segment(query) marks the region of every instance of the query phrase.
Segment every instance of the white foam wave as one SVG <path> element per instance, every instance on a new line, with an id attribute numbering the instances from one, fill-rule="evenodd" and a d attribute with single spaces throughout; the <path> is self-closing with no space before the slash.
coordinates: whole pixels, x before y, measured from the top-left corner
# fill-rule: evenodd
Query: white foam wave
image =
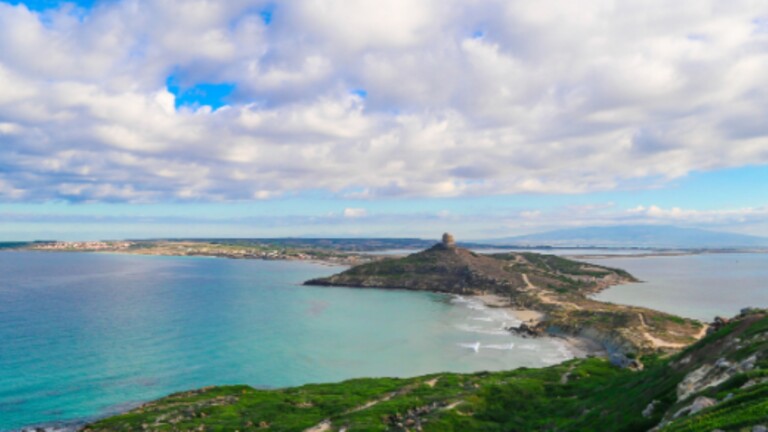
<path id="1" fill-rule="evenodd" d="M 516 344 L 512 343 L 507 343 L 509 344 L 493 344 L 483 345 L 483 348 L 493 349 L 500 350 L 513 350 Z"/>
<path id="2" fill-rule="evenodd" d="M 472 310 L 483 310 L 483 311 L 488 309 L 485 304 L 481 301 L 476 299 L 459 296 L 454 296 L 450 301 L 457 304 L 461 304 Z"/>
<path id="3" fill-rule="evenodd" d="M 481 347 L 481 346 L 480 342 L 475 342 L 473 343 L 459 343 L 458 345 L 464 348 L 468 348 L 473 350 L 474 352 L 478 352 Z"/>
<path id="4" fill-rule="evenodd" d="M 539 351 L 541 349 L 537 346 L 532 344 L 524 344 L 519 346 L 520 349 L 535 351 Z"/>
<path id="5" fill-rule="evenodd" d="M 484 334 L 491 335 L 509 335 L 508 331 L 502 328 L 487 328 L 479 326 L 474 326 L 466 324 L 460 324 L 456 326 L 456 328 L 463 331 L 474 333 Z"/>
<path id="6" fill-rule="evenodd" d="M 557 344 L 557 351 L 561 354 L 563 358 L 561 361 L 571 359 L 575 357 L 575 354 L 570 348 L 567 344 L 561 342 Z"/>

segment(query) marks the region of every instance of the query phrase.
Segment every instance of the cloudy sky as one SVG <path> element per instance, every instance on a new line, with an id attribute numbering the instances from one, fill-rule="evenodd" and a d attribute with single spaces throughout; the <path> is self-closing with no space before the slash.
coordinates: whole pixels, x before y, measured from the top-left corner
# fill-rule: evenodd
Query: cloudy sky
<path id="1" fill-rule="evenodd" d="M 630 224 L 672 224 L 768 236 L 768 4 L 764 1 L 691 1 L 339 0 L 178 0 L 4 1 L 0 1 L 0 240 L 199 236 L 435 236 L 447 229 L 462 238 L 490 238 L 575 226 Z"/>

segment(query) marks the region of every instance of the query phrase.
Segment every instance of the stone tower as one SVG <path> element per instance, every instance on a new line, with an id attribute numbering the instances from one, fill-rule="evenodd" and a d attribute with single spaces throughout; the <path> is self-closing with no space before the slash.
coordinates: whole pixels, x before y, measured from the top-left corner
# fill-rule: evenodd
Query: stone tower
<path id="1" fill-rule="evenodd" d="M 442 237 L 442 244 L 447 247 L 455 247 L 456 245 L 454 237 L 449 233 L 444 233 Z"/>

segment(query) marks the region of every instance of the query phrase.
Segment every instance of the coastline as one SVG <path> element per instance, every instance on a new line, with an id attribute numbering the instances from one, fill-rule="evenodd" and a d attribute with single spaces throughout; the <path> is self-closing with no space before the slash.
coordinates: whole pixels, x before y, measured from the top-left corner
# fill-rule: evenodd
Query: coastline
<path id="1" fill-rule="evenodd" d="M 512 307 L 510 300 L 502 296 L 495 294 L 481 294 L 471 296 L 480 301 L 489 308 L 500 308 L 504 309 L 521 322 L 540 321 L 547 316 L 543 313 L 535 310 L 527 309 L 519 309 Z"/>
<path id="2" fill-rule="evenodd" d="M 362 254 L 332 255 L 325 257 L 319 257 L 314 255 L 304 254 L 272 256 L 247 254 L 236 254 L 221 252 L 192 253 L 177 251 L 170 252 L 166 251 L 142 250 L 106 250 L 84 249 L 53 249 L 31 248 L 4 249 L 2 252 L 16 252 L 65 253 L 85 253 L 142 256 L 206 258 L 212 258 L 242 260 L 275 261 L 292 261 L 305 262 L 334 267 L 349 267 L 376 260 L 379 256 L 371 255 L 367 256 Z"/>
<path id="3" fill-rule="evenodd" d="M 595 356 L 609 358 L 609 353 L 602 344 L 595 340 L 587 337 L 568 335 L 558 335 L 548 333 L 543 337 L 557 339 L 561 341 L 566 345 L 566 349 L 576 358 L 582 358 Z M 500 309 L 504 310 L 522 323 L 537 323 L 546 318 L 546 314 L 542 312 L 530 309 L 520 309 L 512 307 L 511 302 L 505 297 L 495 294 L 472 295 L 471 298 L 475 299 L 483 303 L 487 307 Z"/>

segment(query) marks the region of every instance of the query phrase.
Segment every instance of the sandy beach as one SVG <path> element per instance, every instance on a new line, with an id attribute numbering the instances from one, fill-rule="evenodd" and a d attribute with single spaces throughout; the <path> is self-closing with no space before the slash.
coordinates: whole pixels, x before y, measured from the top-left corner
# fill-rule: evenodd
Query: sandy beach
<path id="1" fill-rule="evenodd" d="M 513 308 L 508 298 L 494 294 L 483 294 L 474 296 L 473 297 L 483 302 L 486 306 L 496 308 L 505 308 L 509 313 L 522 322 L 539 321 L 544 317 L 543 313 L 534 310 Z"/>
<path id="2" fill-rule="evenodd" d="M 474 295 L 473 297 L 483 302 L 486 306 L 494 308 L 502 308 L 519 320 L 523 322 L 537 322 L 541 320 L 545 317 L 544 313 L 538 311 L 527 309 L 518 309 L 512 306 L 508 298 L 495 294 Z M 608 354 L 603 346 L 596 341 L 589 338 L 551 334 L 547 336 L 563 340 L 574 356 L 580 358 L 590 356 L 607 356 Z"/>

